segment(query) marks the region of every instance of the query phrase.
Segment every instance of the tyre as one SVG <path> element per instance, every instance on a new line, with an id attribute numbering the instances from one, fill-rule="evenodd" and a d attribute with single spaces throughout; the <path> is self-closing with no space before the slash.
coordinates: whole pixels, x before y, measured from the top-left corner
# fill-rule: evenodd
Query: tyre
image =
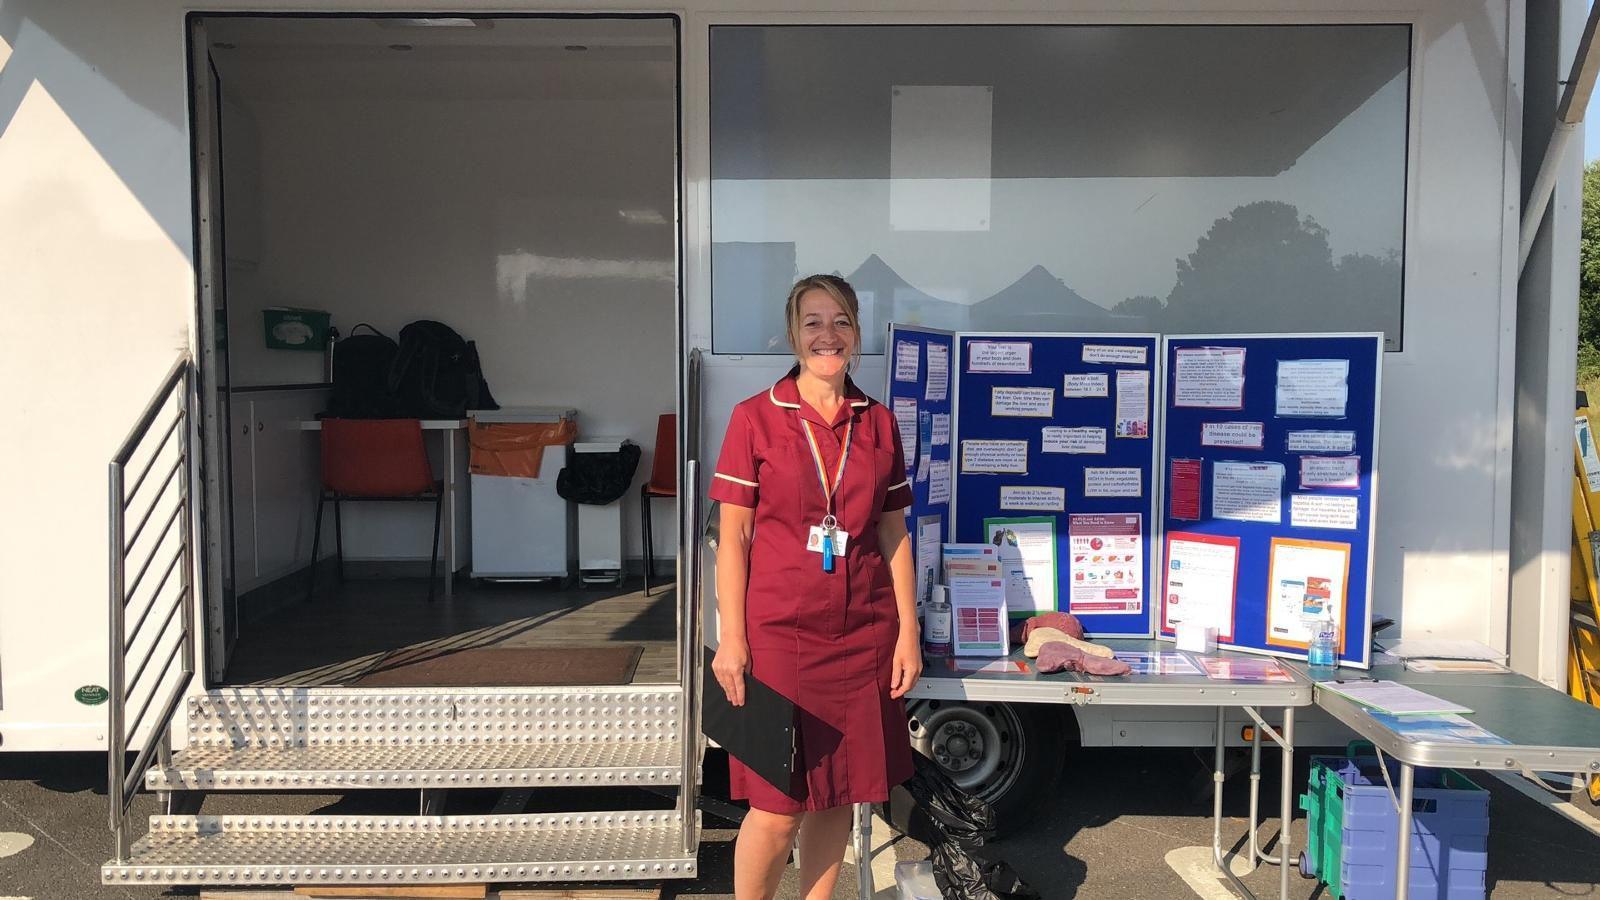
<path id="1" fill-rule="evenodd" d="M 909 709 L 908 723 L 913 749 L 935 762 L 957 785 L 990 803 L 996 811 L 997 835 L 1004 836 L 1027 820 L 1021 813 L 1034 802 L 1052 795 L 1065 764 L 1065 754 L 1069 743 L 1076 743 L 1075 720 L 1069 710 L 1042 704 L 1015 704 L 949 701 L 923 701 Z"/>

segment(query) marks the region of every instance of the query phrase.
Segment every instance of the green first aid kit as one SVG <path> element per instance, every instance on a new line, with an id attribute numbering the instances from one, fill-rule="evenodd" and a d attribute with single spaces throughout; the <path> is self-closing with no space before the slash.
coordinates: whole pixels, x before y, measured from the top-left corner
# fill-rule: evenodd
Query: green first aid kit
<path id="1" fill-rule="evenodd" d="M 263 310 L 263 319 L 265 346 L 269 349 L 323 352 L 326 348 L 332 315 L 328 311 L 283 307 L 272 307 Z"/>

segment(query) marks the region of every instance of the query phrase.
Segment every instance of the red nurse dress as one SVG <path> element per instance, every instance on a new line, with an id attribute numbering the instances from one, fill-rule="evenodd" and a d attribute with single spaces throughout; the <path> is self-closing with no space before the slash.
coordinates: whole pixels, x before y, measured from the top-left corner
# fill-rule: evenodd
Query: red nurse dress
<path id="1" fill-rule="evenodd" d="M 831 423 L 799 397 L 793 369 L 783 380 L 734 407 L 710 491 L 712 499 L 754 509 L 754 531 L 749 556 L 745 622 L 753 675 L 797 704 L 800 760 L 793 783 L 782 790 L 730 758 L 731 795 L 765 811 L 790 814 L 860 802 L 884 802 L 891 787 L 912 775 L 911 752 L 903 702 L 890 699 L 892 661 L 899 625 L 891 572 L 877 539 L 880 516 L 899 513 L 913 502 L 893 413 L 847 382 L 845 404 Z M 830 478 L 834 477 L 848 427 L 851 442 L 843 474 L 834 496 L 834 516 L 849 537 L 846 554 L 836 557 L 833 573 L 822 571 L 822 554 L 805 549 L 810 528 L 823 522 L 827 503 L 802 423 L 809 423 Z"/>

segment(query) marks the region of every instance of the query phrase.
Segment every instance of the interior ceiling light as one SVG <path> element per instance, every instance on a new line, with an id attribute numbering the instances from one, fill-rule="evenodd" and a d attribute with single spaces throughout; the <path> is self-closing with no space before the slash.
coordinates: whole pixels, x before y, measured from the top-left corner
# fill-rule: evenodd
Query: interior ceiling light
<path id="1" fill-rule="evenodd" d="M 440 17 L 414 18 L 393 17 L 372 20 L 380 27 L 389 28 L 472 28 L 489 29 L 494 27 L 493 20 L 458 17 Z"/>

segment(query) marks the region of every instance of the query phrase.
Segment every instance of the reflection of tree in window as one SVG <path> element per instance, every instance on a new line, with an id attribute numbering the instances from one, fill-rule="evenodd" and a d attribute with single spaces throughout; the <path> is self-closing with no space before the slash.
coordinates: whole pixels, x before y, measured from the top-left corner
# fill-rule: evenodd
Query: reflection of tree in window
<path id="1" fill-rule="evenodd" d="M 1397 337 L 1401 270 L 1399 253 L 1392 250 L 1383 257 L 1352 253 L 1334 261 L 1326 230 L 1310 217 L 1301 217 L 1296 206 L 1276 201 L 1260 201 L 1237 207 L 1226 217 L 1215 221 L 1186 259 L 1176 260 L 1177 278 L 1163 308 L 1150 297 L 1130 298 L 1117 305 L 1117 313 L 1145 317 L 1150 325 L 1169 332 L 1224 330 L 1255 332 L 1296 331 L 1387 331 Z"/>

